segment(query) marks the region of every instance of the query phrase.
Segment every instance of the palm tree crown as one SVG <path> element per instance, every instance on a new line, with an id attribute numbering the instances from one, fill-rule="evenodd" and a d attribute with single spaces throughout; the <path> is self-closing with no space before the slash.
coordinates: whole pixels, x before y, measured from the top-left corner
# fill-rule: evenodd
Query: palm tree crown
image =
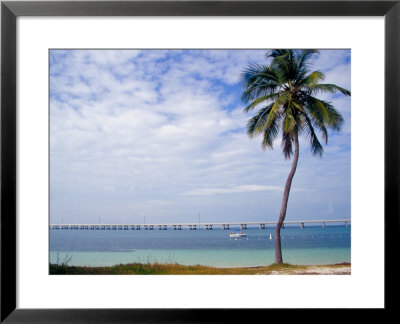
<path id="1" fill-rule="evenodd" d="M 340 113 L 328 102 L 316 97 L 319 93 L 332 93 L 339 92 L 347 96 L 351 95 L 350 91 L 333 84 L 320 83 L 325 77 L 321 71 L 310 71 L 310 59 L 319 51 L 315 50 L 304 50 L 278 49 L 270 52 L 267 56 L 273 59 L 269 65 L 252 64 L 242 73 L 245 89 L 242 97 L 248 106 L 244 110 L 248 112 L 262 105 L 255 115 L 249 119 L 247 126 L 247 132 L 252 137 L 263 133 L 262 148 L 273 148 L 273 142 L 281 131 L 282 135 L 282 147 L 285 158 L 290 158 L 293 153 L 292 144 L 299 135 L 303 134 L 309 139 L 313 155 L 322 156 L 323 148 L 318 138 L 316 131 L 320 133 L 324 142 L 328 142 L 328 129 L 335 130 L 340 130 L 344 120 Z"/>

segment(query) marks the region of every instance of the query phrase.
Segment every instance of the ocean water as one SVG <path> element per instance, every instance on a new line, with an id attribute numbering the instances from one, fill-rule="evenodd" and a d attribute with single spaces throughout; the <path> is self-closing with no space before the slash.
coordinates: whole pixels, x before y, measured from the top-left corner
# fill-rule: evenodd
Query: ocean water
<path id="1" fill-rule="evenodd" d="M 234 229 L 226 230 L 217 229 L 209 230 L 150 230 L 50 230 L 50 253 L 49 257 L 51 263 L 62 263 L 66 258 L 70 258 L 69 265 L 104 266 L 137 262 L 144 262 L 177 263 L 187 265 L 193 265 L 197 264 L 221 267 L 262 266 L 274 263 L 275 252 L 274 239 L 270 240 L 270 234 L 274 237 L 274 227 L 265 229 L 251 228 L 242 231 L 248 234 L 246 238 L 232 239 L 227 235 Z M 351 227 L 330 225 L 323 228 L 319 226 L 309 226 L 303 229 L 296 227 L 287 227 L 281 230 L 283 260 L 288 263 L 308 265 L 317 264 L 331 264 L 351 261 Z"/>

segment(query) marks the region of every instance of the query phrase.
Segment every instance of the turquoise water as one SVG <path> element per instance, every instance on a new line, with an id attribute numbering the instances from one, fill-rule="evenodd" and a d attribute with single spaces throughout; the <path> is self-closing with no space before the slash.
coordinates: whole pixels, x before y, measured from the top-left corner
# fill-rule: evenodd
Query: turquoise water
<path id="1" fill-rule="evenodd" d="M 230 231 L 217 229 L 210 231 L 199 230 L 193 231 L 183 230 L 179 231 L 139 230 L 50 230 L 50 263 L 62 263 L 67 257 L 71 257 L 68 265 L 106 266 L 124 263 L 143 262 L 177 263 L 187 265 L 197 264 L 221 267 L 254 266 L 262 266 L 274 263 L 274 240 L 270 240 L 269 234 L 274 235 L 274 228 L 269 228 L 262 230 L 253 227 L 243 231 L 249 235 L 245 238 L 230 239 L 228 235 Z M 287 227 L 281 231 L 283 257 L 285 262 L 296 264 L 331 264 L 351 261 L 351 229 L 344 226 L 310 227 L 302 229 L 295 227 Z"/>

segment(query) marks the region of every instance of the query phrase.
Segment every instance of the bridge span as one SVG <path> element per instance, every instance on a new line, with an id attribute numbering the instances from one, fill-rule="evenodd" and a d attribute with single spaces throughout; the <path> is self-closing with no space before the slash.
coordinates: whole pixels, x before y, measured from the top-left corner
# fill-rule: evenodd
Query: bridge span
<path id="1" fill-rule="evenodd" d="M 146 223 L 138 224 L 50 224 L 50 229 L 55 230 L 78 230 L 76 229 L 85 230 L 156 230 L 154 229 L 163 230 L 171 229 L 174 230 L 180 230 L 184 229 L 191 230 L 199 230 L 197 229 L 211 230 L 218 228 L 224 230 L 228 230 L 235 226 L 241 229 L 246 229 L 251 226 L 255 226 L 265 230 L 269 226 L 276 226 L 277 222 L 219 222 L 197 223 L 178 223 L 164 223 L 144 224 Z M 306 224 L 321 224 L 322 228 L 329 224 L 343 224 L 347 227 L 351 220 L 349 219 L 331 219 L 329 220 L 301 220 L 285 221 L 282 226 L 283 229 L 287 225 L 298 225 L 302 228 L 304 228 Z"/>

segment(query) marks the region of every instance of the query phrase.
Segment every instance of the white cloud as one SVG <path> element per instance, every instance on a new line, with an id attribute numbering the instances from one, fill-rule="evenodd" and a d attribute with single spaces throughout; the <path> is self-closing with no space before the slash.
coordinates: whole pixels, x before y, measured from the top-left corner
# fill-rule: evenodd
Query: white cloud
<path id="1" fill-rule="evenodd" d="M 283 188 L 276 186 L 251 185 L 240 185 L 242 186 L 237 186 L 229 188 L 204 188 L 194 189 L 194 190 L 183 193 L 181 194 L 186 195 L 202 195 L 200 196 L 207 195 L 222 194 L 237 193 L 257 191 L 268 191 L 281 192 Z"/>
<path id="2" fill-rule="evenodd" d="M 240 100 L 241 90 L 238 82 L 240 71 L 250 62 L 264 61 L 265 51 L 156 51 L 55 51 L 52 56 L 51 70 L 50 129 L 51 215 L 56 220 L 62 215 L 75 221 L 89 221 L 91 216 L 114 217 L 116 221 L 149 213 L 154 217 L 173 217 L 187 213 L 195 206 L 199 209 L 209 206 L 221 211 L 221 217 L 227 217 L 246 207 L 245 195 L 252 193 L 259 204 L 275 210 L 279 208 L 281 191 L 292 163 L 284 160 L 278 139 L 274 150 L 263 152 L 260 148 L 261 138 L 249 139 L 244 130 L 248 117 L 243 112 L 243 104 Z M 349 169 L 350 121 L 349 99 L 328 97 L 344 115 L 347 127 L 341 136 L 331 136 L 323 162 L 311 156 L 306 142 L 302 140 L 301 155 L 291 194 L 296 205 L 306 204 L 311 197 L 296 198 L 306 189 L 323 188 L 326 183 L 333 181 L 338 191 L 349 188 L 349 180 L 343 179 Z M 327 78 L 336 79 L 349 67 L 337 59 L 334 64 L 329 63 Z M 236 198 L 199 204 L 202 198 L 211 198 L 218 194 L 235 194 Z M 346 202 L 338 202 L 333 207 L 338 212 L 349 207 Z M 329 59 L 322 55 L 319 63 L 322 67 Z M 265 198 L 264 193 L 272 194 L 273 198 Z"/>

